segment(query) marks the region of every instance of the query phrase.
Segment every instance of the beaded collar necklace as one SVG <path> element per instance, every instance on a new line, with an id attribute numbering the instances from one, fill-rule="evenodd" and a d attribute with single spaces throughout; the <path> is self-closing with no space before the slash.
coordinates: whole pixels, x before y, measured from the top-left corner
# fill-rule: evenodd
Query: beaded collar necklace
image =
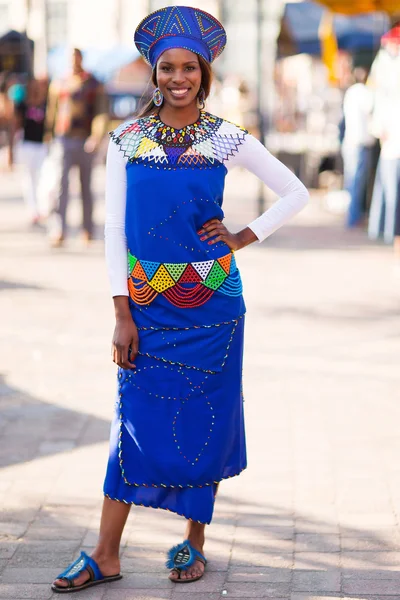
<path id="1" fill-rule="evenodd" d="M 150 119 L 153 140 L 164 146 L 182 147 L 186 148 L 202 138 L 207 137 L 216 129 L 220 126 L 222 120 L 211 116 L 206 111 L 201 111 L 197 121 L 180 129 L 167 125 L 163 122 L 158 114 L 153 115 Z"/>

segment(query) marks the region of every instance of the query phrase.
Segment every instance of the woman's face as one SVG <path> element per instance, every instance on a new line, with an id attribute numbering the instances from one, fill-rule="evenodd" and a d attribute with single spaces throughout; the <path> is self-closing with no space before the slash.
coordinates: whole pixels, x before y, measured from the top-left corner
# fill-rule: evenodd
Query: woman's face
<path id="1" fill-rule="evenodd" d="M 177 48 L 165 51 L 158 60 L 156 70 L 157 84 L 163 95 L 165 102 L 175 108 L 183 108 L 197 102 L 197 95 L 201 85 L 202 75 L 198 57 L 195 53 L 184 49 Z"/>

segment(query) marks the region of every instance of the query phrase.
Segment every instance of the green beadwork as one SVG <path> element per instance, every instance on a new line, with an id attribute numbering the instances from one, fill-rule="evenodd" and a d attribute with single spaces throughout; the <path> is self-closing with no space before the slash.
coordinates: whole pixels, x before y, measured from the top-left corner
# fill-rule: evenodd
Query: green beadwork
<path id="1" fill-rule="evenodd" d="M 174 280 L 176 282 L 178 281 L 186 268 L 188 264 L 189 263 L 164 263 L 164 265 L 168 272 Z"/>
<path id="2" fill-rule="evenodd" d="M 222 285 L 225 280 L 227 276 L 226 272 L 224 270 L 216 260 L 213 266 L 210 271 L 206 279 L 203 283 L 203 285 L 211 289 L 216 290 Z"/>
<path id="3" fill-rule="evenodd" d="M 134 256 L 128 251 L 128 258 L 129 272 L 130 274 L 133 270 L 136 264 L 138 259 Z"/>

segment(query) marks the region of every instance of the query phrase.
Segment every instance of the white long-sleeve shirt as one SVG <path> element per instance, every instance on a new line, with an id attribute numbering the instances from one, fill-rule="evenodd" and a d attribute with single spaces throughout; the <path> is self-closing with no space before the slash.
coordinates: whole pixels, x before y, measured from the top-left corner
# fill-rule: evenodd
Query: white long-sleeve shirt
<path id="1" fill-rule="evenodd" d="M 264 240 L 287 222 L 305 207 L 308 201 L 309 194 L 306 188 L 294 174 L 268 151 L 256 138 L 248 134 L 234 155 L 230 155 L 224 163 L 228 171 L 237 166 L 244 167 L 263 181 L 267 187 L 279 196 L 278 200 L 258 218 L 247 225 L 255 234 L 260 242 Z M 114 142 L 110 141 L 107 155 L 106 178 L 106 214 L 105 227 L 106 259 L 112 294 L 114 297 L 119 295 L 128 296 L 127 274 L 128 270 L 127 245 L 125 230 L 126 199 L 127 183 L 126 165 L 128 160 L 124 154 Z"/>

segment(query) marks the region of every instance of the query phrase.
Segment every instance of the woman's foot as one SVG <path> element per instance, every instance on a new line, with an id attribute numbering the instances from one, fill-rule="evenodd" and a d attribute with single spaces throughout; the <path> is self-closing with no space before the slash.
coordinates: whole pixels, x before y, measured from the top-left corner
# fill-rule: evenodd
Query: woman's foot
<path id="1" fill-rule="evenodd" d="M 202 554 L 204 554 L 203 549 L 205 541 L 205 525 L 191 521 L 188 521 L 185 538 L 189 541 L 193 548 Z M 179 579 L 184 580 L 190 580 L 195 578 L 199 578 L 204 574 L 205 564 L 199 560 L 196 559 L 193 565 L 186 570 L 181 570 L 173 569 L 170 573 L 169 578 L 172 582 Z"/>
<path id="2" fill-rule="evenodd" d="M 106 556 L 100 553 L 95 551 L 90 555 L 96 562 L 103 576 L 112 576 L 118 574 L 120 571 L 120 562 L 118 557 L 110 556 Z M 82 585 L 88 581 L 90 577 L 88 572 L 89 571 L 85 570 L 74 580 L 74 584 L 76 587 Z M 53 584 L 58 587 L 67 587 L 67 582 L 61 579 L 56 579 Z"/>
<path id="3" fill-rule="evenodd" d="M 171 581 L 175 581 L 179 579 L 182 580 L 190 580 L 197 579 L 201 578 L 204 573 L 205 569 L 205 565 L 201 560 L 196 559 L 194 564 L 186 570 L 182 570 L 174 569 L 170 572 L 169 578 Z"/>

